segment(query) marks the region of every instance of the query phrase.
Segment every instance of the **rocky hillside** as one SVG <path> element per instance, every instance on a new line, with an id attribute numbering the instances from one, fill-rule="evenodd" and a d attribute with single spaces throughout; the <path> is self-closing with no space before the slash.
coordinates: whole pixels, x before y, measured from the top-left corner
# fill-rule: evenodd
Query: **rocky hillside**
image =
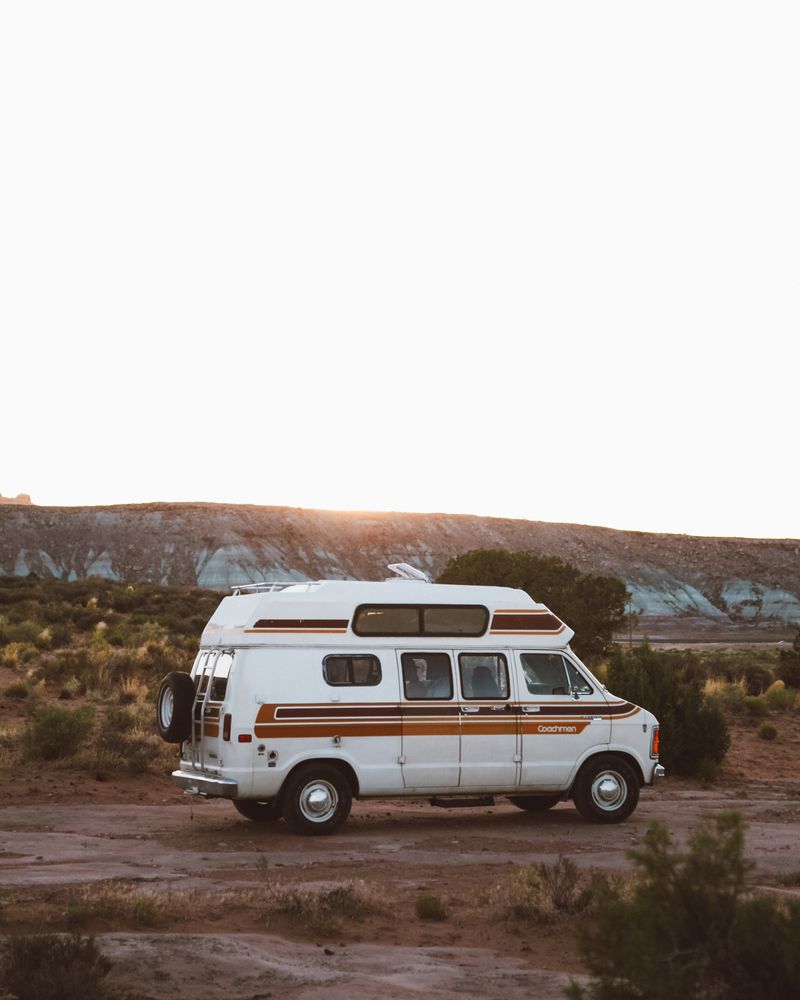
<path id="1" fill-rule="evenodd" d="M 391 513 L 351 513 L 268 507 L 211 505 L 194 503 L 62 508 L 11 505 L 0 507 L 0 574 L 50 574 L 67 580 L 96 575 L 114 579 L 200 586 L 223 590 L 236 583 L 269 580 L 336 578 L 383 579 L 389 562 L 405 561 L 436 575 L 451 556 L 473 548 L 528 549 L 540 554 L 557 555 L 586 572 L 613 575 L 626 581 L 645 630 L 689 638 L 714 637 L 733 631 L 740 637 L 791 636 L 800 624 L 800 540 L 763 540 L 698 537 L 621 531 L 587 526 L 455 515 Z"/>

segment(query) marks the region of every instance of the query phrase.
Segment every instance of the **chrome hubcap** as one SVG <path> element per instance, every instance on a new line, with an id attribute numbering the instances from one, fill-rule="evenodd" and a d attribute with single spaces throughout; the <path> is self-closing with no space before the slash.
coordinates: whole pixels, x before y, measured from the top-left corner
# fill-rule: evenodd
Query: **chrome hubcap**
<path id="1" fill-rule="evenodd" d="M 328 821 L 334 814 L 339 801 L 336 789 L 328 782 L 321 780 L 315 780 L 304 787 L 300 795 L 299 802 L 300 811 L 307 820 L 317 823 Z"/>
<path id="2" fill-rule="evenodd" d="M 160 720 L 163 728 L 168 728 L 172 720 L 174 707 L 174 697 L 171 689 L 167 688 L 163 693 L 160 706 Z"/>
<path id="3" fill-rule="evenodd" d="M 599 808 L 605 811 L 612 811 L 619 808 L 625 801 L 627 797 L 627 786 L 624 780 L 616 771 L 604 771 L 594 779 L 591 791 L 593 802 Z"/>

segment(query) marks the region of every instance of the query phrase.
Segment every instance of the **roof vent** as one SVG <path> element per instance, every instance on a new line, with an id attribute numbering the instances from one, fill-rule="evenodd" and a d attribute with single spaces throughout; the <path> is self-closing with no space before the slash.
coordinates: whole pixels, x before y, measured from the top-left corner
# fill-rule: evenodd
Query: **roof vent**
<path id="1" fill-rule="evenodd" d="M 396 564 L 390 564 L 387 568 L 395 574 L 400 579 L 420 581 L 430 583 L 430 578 L 422 571 L 406 563 L 400 563 Z"/>

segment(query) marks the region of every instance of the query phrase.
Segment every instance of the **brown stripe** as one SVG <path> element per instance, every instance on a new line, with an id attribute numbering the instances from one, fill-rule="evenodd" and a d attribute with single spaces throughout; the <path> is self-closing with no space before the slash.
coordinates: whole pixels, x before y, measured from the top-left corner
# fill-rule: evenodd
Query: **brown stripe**
<path id="1" fill-rule="evenodd" d="M 556 632 L 563 629 L 563 624 L 554 614 L 547 612 L 531 612 L 522 614 L 495 613 L 492 620 L 491 630 L 507 630 L 511 631 L 534 630 L 541 632 Z"/>
<path id="2" fill-rule="evenodd" d="M 399 736 L 401 731 L 399 723 L 335 723 L 326 722 L 315 724 L 292 723 L 269 725 L 255 724 L 255 735 L 261 739 L 296 738 L 331 738 L 335 736 L 360 737 Z"/>

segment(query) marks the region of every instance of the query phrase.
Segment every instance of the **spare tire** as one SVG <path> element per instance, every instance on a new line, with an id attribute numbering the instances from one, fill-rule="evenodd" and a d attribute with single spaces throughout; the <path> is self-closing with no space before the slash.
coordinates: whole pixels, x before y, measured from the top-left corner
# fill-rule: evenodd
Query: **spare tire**
<path id="1" fill-rule="evenodd" d="M 180 743 L 189 738 L 192 732 L 192 710 L 195 694 L 194 682 L 188 673 L 175 671 L 167 675 L 161 684 L 157 700 L 156 716 L 159 735 L 166 743 Z"/>

